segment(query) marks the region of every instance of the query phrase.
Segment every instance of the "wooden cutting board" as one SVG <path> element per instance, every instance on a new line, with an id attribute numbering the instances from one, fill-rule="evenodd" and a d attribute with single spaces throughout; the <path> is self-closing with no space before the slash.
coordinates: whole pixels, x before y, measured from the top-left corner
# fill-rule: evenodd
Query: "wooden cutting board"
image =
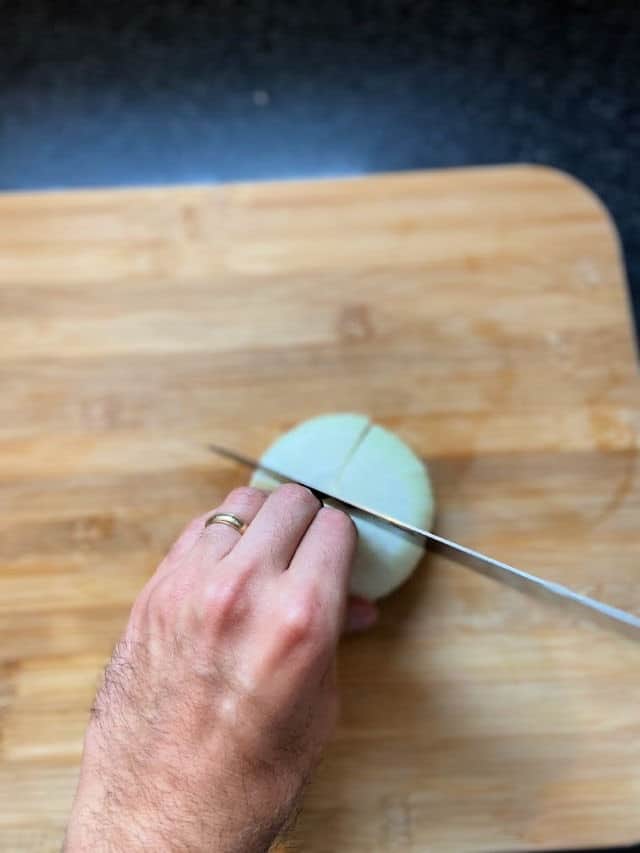
<path id="1" fill-rule="evenodd" d="M 97 678 L 135 596 L 186 519 L 214 505 L 245 473 L 203 451 L 209 438 L 257 456 L 271 440 L 300 419 L 333 410 L 363 411 L 407 440 L 430 464 L 438 500 L 440 533 L 621 606 L 640 610 L 639 382 L 617 237 L 611 221 L 592 193 L 565 175 L 542 168 L 516 167 L 409 174 L 342 181 L 14 195 L 0 197 L 0 849 L 58 851 L 76 778 L 82 734 Z M 343 718 L 286 849 L 310 851 L 473 851 L 526 850 L 640 840 L 640 647 L 598 631 L 439 559 L 428 558 L 412 580 L 383 604 L 380 627 L 340 648 Z"/>

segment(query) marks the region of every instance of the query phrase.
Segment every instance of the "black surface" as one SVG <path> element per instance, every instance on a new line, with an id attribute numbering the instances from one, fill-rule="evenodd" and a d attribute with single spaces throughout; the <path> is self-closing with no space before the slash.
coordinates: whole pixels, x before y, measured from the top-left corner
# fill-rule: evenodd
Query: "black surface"
<path id="1" fill-rule="evenodd" d="M 585 851 L 584 848 L 580 848 L 564 849 L 560 851 L 549 851 L 549 853 L 640 853 L 640 846 L 636 845 L 632 845 L 630 846 L 600 848 L 593 848 L 589 851 Z"/>
<path id="2" fill-rule="evenodd" d="M 543 163 L 571 172 L 595 190 L 611 210 L 623 238 L 636 312 L 640 316 L 640 120 L 638 96 L 640 24 L 637 0 L 473 2 L 469 0 L 442 2 L 339 2 L 335 0 L 190 2 L 61 2 L 0 0 L 0 189 L 42 188 L 340 175 L 404 169 L 517 162 Z"/>

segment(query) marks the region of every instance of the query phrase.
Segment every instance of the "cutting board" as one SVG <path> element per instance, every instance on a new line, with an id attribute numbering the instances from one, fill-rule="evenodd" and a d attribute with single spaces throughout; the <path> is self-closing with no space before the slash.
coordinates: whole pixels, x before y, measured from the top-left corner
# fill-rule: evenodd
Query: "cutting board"
<path id="1" fill-rule="evenodd" d="M 640 488 L 638 450 L 640 389 L 618 241 L 607 212 L 587 189 L 566 175 L 542 168 L 514 167 L 410 174 L 320 182 L 10 195 L 0 201 L 0 849 L 58 851 L 77 775 L 82 735 L 97 678 L 139 589 L 187 519 L 213 506 L 247 475 L 203 450 L 208 439 L 254 455 L 295 422 L 327 411 L 360 411 L 399 433 L 430 465 L 438 502 L 437 530 L 444 535 L 618 605 L 640 611 Z M 441 560 L 428 556 L 409 583 L 383 603 L 380 625 L 367 635 L 344 641 L 338 654 L 343 705 L 340 725 L 285 848 L 308 851 L 490 851 L 539 849 L 640 840 L 640 648 Z"/>

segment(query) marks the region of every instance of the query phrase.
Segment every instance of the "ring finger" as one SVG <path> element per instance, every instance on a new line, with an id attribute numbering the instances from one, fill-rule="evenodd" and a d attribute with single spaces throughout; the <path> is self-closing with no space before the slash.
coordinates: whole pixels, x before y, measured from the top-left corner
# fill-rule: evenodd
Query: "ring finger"
<path id="1" fill-rule="evenodd" d="M 233 525 L 233 518 L 246 527 L 251 523 L 263 505 L 267 496 L 261 490 L 249 487 L 241 487 L 234 490 L 229 494 L 218 508 L 204 517 L 203 528 L 200 537 L 200 543 L 203 547 L 209 560 L 220 560 L 229 554 L 239 541 L 244 531 Z M 220 522 L 214 520 L 214 516 L 222 516 Z M 221 520 L 227 515 L 226 524 Z"/>

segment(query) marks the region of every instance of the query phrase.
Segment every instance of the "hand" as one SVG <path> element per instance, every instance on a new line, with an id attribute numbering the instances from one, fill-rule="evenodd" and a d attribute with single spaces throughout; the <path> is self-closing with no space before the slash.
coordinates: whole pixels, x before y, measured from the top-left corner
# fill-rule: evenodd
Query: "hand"
<path id="1" fill-rule="evenodd" d="M 336 714 L 335 649 L 345 618 L 349 573 L 356 542 L 355 528 L 348 516 L 336 509 L 322 508 L 310 491 L 290 483 L 270 495 L 245 487 L 232 492 L 217 511 L 231 512 L 249 524 L 244 535 L 223 524 L 204 525 L 211 512 L 190 523 L 137 598 L 126 629 L 105 672 L 87 730 L 79 785 L 67 833 L 65 851 L 214 851 L 220 853 L 266 851 L 291 814 L 333 728 Z M 360 602 L 353 611 L 362 625 L 376 617 L 372 605 Z"/>

